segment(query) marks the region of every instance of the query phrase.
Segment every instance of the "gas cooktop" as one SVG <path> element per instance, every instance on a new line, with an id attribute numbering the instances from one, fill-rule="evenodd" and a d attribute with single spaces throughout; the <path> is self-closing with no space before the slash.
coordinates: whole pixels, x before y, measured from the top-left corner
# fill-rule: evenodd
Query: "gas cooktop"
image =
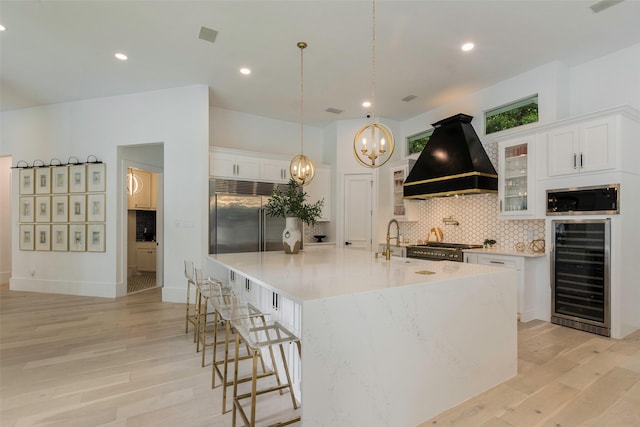
<path id="1" fill-rule="evenodd" d="M 468 249 L 480 248 L 483 246 L 481 245 L 453 243 L 439 242 L 428 242 L 424 244 L 413 245 L 407 246 L 407 257 L 428 260 L 445 260 L 461 262 L 463 261 L 463 250 Z"/>
<path id="2" fill-rule="evenodd" d="M 457 243 L 435 242 L 428 242 L 423 244 L 411 245 L 409 246 L 424 247 L 444 248 L 461 249 L 468 249 L 481 248 L 484 246 L 477 244 L 467 244 Z"/>

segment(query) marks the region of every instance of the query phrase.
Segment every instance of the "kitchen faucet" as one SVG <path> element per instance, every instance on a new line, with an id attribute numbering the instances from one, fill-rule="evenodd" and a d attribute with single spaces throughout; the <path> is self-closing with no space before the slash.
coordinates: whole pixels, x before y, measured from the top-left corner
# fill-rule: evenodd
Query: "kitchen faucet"
<path id="1" fill-rule="evenodd" d="M 390 232 L 391 224 L 394 223 L 396 224 L 396 228 L 397 232 L 396 236 L 392 238 L 397 240 L 396 241 L 396 246 L 399 247 L 400 245 L 400 230 L 398 221 L 395 219 L 391 219 L 388 224 L 386 238 L 385 256 L 386 260 L 390 260 L 391 256 L 390 243 L 390 239 L 391 241 L 392 237 L 390 237 Z"/>

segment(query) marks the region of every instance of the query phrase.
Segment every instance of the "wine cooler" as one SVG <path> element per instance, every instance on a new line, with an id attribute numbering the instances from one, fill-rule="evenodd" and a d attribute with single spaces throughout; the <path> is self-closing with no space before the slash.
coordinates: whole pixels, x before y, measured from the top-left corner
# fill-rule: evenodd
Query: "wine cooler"
<path id="1" fill-rule="evenodd" d="M 551 257 L 552 305 L 551 322 L 557 324 L 605 336 L 610 336 L 610 219 L 598 219 L 594 220 L 552 220 L 553 242 Z"/>

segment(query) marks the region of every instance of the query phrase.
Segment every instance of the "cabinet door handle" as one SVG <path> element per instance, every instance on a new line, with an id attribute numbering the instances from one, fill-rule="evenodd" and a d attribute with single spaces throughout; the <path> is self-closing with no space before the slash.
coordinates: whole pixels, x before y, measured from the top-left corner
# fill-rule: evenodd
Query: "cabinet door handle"
<path id="1" fill-rule="evenodd" d="M 577 167 L 577 156 L 575 152 L 573 155 L 573 168 L 576 169 Z"/>
<path id="2" fill-rule="evenodd" d="M 497 261 L 491 260 L 490 263 L 495 264 L 499 264 L 504 265 L 504 262 L 500 261 Z"/>
<path id="3" fill-rule="evenodd" d="M 583 168 L 584 164 L 583 166 L 583 153 L 580 153 L 580 168 Z"/>

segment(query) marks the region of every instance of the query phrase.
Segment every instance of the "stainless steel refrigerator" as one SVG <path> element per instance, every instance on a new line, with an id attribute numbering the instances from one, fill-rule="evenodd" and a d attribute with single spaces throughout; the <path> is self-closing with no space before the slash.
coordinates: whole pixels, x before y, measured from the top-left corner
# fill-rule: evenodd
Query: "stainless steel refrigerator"
<path id="1" fill-rule="evenodd" d="M 209 253 L 214 254 L 283 250 L 282 233 L 285 227 L 285 219 L 278 217 L 270 217 L 266 215 L 264 207 L 277 184 L 269 183 L 215 179 L 211 179 L 209 185 L 210 198 L 209 207 L 210 211 L 209 222 Z"/>

